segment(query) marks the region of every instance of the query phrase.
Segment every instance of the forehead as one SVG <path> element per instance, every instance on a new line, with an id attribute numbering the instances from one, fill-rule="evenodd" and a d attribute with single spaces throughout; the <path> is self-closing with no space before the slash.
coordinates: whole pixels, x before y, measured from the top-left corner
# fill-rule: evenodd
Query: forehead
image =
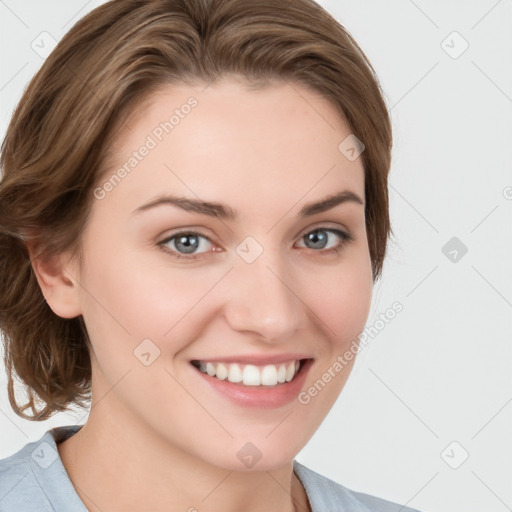
<path id="1" fill-rule="evenodd" d="M 126 199 L 134 204 L 167 192 L 214 200 L 224 199 L 228 194 L 237 204 L 231 205 L 237 210 L 267 202 L 278 203 L 281 209 L 287 204 L 298 203 L 304 196 L 304 202 L 348 188 L 364 197 L 364 172 L 361 158 L 349 161 L 337 147 L 350 133 L 350 128 L 336 107 L 317 93 L 296 83 L 274 82 L 263 87 L 253 88 L 240 81 L 225 80 L 206 86 L 169 85 L 147 97 L 127 119 L 112 149 L 109 165 L 102 177 L 103 183 L 123 168 L 122 178 L 108 195 Z"/>

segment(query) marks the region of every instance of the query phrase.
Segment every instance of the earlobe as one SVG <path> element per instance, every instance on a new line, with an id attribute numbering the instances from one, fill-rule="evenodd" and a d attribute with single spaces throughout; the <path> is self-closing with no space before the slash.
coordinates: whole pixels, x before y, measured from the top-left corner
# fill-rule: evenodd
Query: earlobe
<path id="1" fill-rule="evenodd" d="M 49 306 L 55 314 L 63 318 L 73 318 L 82 314 L 79 291 L 79 285 L 72 271 L 72 266 L 64 254 L 49 256 L 41 252 L 36 252 L 34 247 L 28 246 L 31 264 L 41 290 L 44 297 Z"/>

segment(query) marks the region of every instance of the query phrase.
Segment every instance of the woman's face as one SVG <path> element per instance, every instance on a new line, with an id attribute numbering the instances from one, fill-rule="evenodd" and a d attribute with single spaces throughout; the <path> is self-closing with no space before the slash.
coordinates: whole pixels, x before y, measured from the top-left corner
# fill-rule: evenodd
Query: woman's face
<path id="1" fill-rule="evenodd" d="M 347 158 L 338 147 L 352 132 L 330 103 L 302 86 L 278 83 L 259 90 L 250 90 L 240 82 L 225 80 L 207 87 L 173 86 L 153 95 L 150 102 L 125 126 L 113 151 L 113 165 L 97 184 L 91 215 L 83 236 L 83 265 L 81 274 L 76 266 L 77 298 L 92 343 L 93 405 L 90 418 L 106 422 L 118 421 L 188 455 L 225 469 L 273 469 L 290 462 L 308 441 L 338 397 L 354 361 L 338 362 L 364 328 L 371 302 L 372 276 L 364 214 L 364 173 L 361 158 Z M 310 206 L 342 193 L 349 199 L 317 207 Z M 93 403 L 102 399 L 109 408 Z M 302 362 L 295 376 L 296 361 Z"/>

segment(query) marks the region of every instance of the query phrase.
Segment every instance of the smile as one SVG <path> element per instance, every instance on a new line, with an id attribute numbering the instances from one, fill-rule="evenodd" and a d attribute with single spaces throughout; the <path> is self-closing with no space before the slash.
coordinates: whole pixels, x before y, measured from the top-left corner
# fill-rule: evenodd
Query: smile
<path id="1" fill-rule="evenodd" d="M 201 372 L 222 381 L 223 380 L 233 383 L 238 383 L 247 386 L 276 386 L 293 380 L 300 370 L 303 360 L 294 360 L 277 364 L 269 364 L 260 366 L 249 364 L 218 362 L 192 361 L 192 365 Z"/>

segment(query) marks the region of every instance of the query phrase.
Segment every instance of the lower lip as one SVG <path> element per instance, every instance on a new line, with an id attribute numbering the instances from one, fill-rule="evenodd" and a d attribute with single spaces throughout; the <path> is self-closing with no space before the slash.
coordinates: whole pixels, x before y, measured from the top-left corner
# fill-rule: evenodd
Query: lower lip
<path id="1" fill-rule="evenodd" d="M 313 362 L 312 358 L 304 361 L 298 373 L 292 381 L 277 385 L 272 387 L 256 386 L 246 386 L 240 383 L 232 383 L 226 380 L 221 380 L 204 373 L 193 367 L 194 371 L 201 377 L 216 391 L 229 399 L 238 405 L 246 407 L 252 407 L 268 409 L 281 407 L 291 402 L 296 399 L 302 388 L 308 372 Z"/>

